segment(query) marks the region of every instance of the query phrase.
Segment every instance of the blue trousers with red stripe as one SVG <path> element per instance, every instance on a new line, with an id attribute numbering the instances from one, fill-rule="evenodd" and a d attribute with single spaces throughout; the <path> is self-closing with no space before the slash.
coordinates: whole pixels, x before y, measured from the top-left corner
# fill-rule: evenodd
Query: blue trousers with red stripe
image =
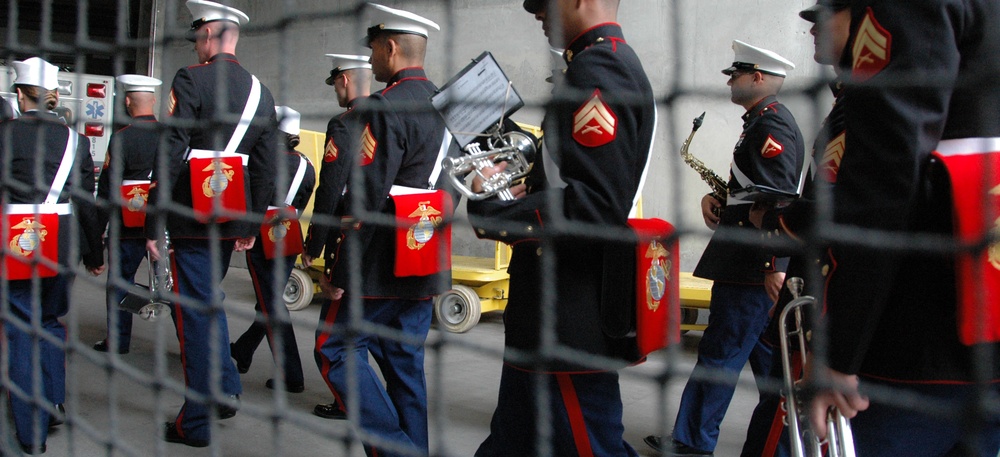
<path id="1" fill-rule="evenodd" d="M 747 431 L 747 436 L 741 452 L 741 457 L 790 457 L 790 442 L 788 434 L 788 427 L 784 425 L 786 416 L 782 403 L 784 399 L 780 392 L 770 390 L 761 392 L 759 401 L 753 412 Z M 772 355 L 771 368 L 768 378 L 776 384 L 783 382 L 782 356 L 780 348 L 774 348 Z M 796 350 L 792 356 L 792 365 L 795 379 L 799 379 L 801 374 L 801 356 Z"/>
<path id="2" fill-rule="evenodd" d="M 408 448 L 425 454 L 429 452 L 428 438 L 427 393 L 424 366 L 424 344 L 412 345 L 362 332 L 349 341 L 343 333 L 351 318 L 346 294 L 343 300 L 324 303 L 320 317 L 315 350 L 316 361 L 338 404 L 346 410 L 352 419 L 357 418 L 362 429 L 401 448 Z M 362 319 L 367 322 L 403 332 L 423 342 L 429 331 L 432 315 L 433 300 L 377 299 L 364 299 L 362 303 Z M 377 449 L 366 442 L 365 449 L 367 455 L 389 456 L 394 454 L 383 448 Z M 356 392 L 350 392 L 348 376 L 349 364 L 354 364 Z M 374 358 L 385 381 L 384 387 L 369 361 L 369 352 Z M 352 399 L 356 401 L 359 409 L 356 414 L 351 414 Z M 355 345 L 348 349 L 349 342 Z"/>
<path id="3" fill-rule="evenodd" d="M 34 300 L 31 280 L 8 281 L 6 290 L 2 291 L 9 301 L 10 315 L 3 325 L 4 339 L 7 348 L 9 375 L 13 384 L 23 391 L 27 399 L 10 392 L 10 402 L 18 438 L 24 444 L 44 444 L 47 438 L 49 413 L 39 405 L 52 405 L 65 402 L 65 353 L 62 347 L 45 340 L 35 340 L 30 331 L 17 328 L 11 321 L 15 320 L 29 327 L 36 318 L 42 330 L 60 341 L 66 340 L 66 329 L 58 319 L 68 311 L 69 290 L 72 284 L 71 275 L 60 274 L 54 277 L 40 279 L 37 296 Z M 37 385 L 42 397 L 33 397 Z M 41 377 L 36 377 L 34 370 L 37 365 Z"/>
<path id="4" fill-rule="evenodd" d="M 256 244 L 246 255 L 252 281 L 255 289 L 257 301 L 255 308 L 257 315 L 251 325 L 237 340 L 233 345 L 234 356 L 247 359 L 251 357 L 262 340 L 266 335 L 275 363 L 282 363 L 282 371 L 286 385 L 298 386 L 304 383 L 303 371 L 293 328 L 291 324 L 289 312 L 282 298 L 282 293 L 296 261 L 297 255 L 283 257 L 276 259 L 266 259 L 261 242 Z M 275 338 L 280 339 L 281 347 L 280 358 L 275 345 Z"/>
<path id="5" fill-rule="evenodd" d="M 554 374 L 529 372 L 504 364 L 502 369 L 498 401 L 490 426 L 490 434 L 474 455 L 480 457 L 541 455 L 543 449 L 556 456 L 638 456 L 637 452 L 623 439 L 624 429 L 622 421 L 623 408 L 617 372 L 584 373 L 580 374 L 558 373 Z M 547 389 L 548 403 L 542 407 L 547 409 L 547 422 L 538 424 L 537 375 L 542 377 L 541 385 Z M 540 426 L 551 427 L 550 442 L 538 444 L 538 428 Z"/>
<path id="6" fill-rule="evenodd" d="M 179 239 L 172 241 L 174 250 L 172 268 L 176 293 L 188 301 L 183 304 L 175 304 L 172 315 L 179 340 L 186 385 L 192 393 L 211 397 L 213 391 L 218 392 L 211 398 L 222 398 L 241 393 L 240 377 L 229 352 L 229 334 L 226 317 L 221 305 L 225 295 L 221 289 L 220 284 L 228 269 L 234 245 L 232 240 L 217 241 L 218 257 L 213 258 L 209 240 Z M 187 397 L 174 423 L 182 436 L 198 440 L 210 440 L 209 411 L 212 402 L 195 400 Z M 212 370 L 221 370 L 219 377 L 221 385 L 211 386 Z"/>
<path id="7" fill-rule="evenodd" d="M 110 274 L 117 274 L 120 284 L 135 284 L 135 276 L 140 265 L 146 254 L 145 239 L 120 239 L 117 254 L 118 258 L 117 271 L 109 271 L 109 278 L 107 284 L 107 308 L 108 316 L 107 320 L 108 332 L 107 342 L 109 348 L 115 348 L 111 344 L 116 344 L 119 351 L 129 350 L 130 346 L 133 318 L 133 313 L 119 309 L 118 305 L 128 292 L 128 288 L 114 286 Z M 110 250 L 113 245 L 108 245 Z M 114 255 L 110 259 L 114 261 Z M 113 341 L 116 337 L 118 341 Z"/>

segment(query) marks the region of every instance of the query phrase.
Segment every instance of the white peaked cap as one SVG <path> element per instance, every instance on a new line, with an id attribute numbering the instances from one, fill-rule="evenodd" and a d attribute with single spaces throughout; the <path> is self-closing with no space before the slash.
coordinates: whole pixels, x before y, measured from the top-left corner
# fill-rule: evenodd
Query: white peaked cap
<path id="1" fill-rule="evenodd" d="M 300 133 L 300 122 L 301 116 L 299 112 L 287 106 L 276 106 L 275 109 L 279 124 L 278 127 L 279 130 L 288 134 L 297 135 Z"/>
<path id="2" fill-rule="evenodd" d="M 240 26 L 246 25 L 249 21 L 249 17 L 243 12 L 237 9 L 207 0 L 187 0 L 186 5 L 192 16 L 193 20 L 191 29 L 195 30 L 205 23 L 216 21 L 227 21 L 235 23 Z"/>
<path id="3" fill-rule="evenodd" d="M 427 38 L 431 29 L 439 31 L 440 27 L 437 23 L 416 14 L 407 11 L 396 9 L 373 3 L 367 3 L 368 11 L 370 15 L 369 26 L 366 37 L 362 38 L 362 44 L 369 46 L 371 39 L 383 32 L 414 34 Z"/>
<path id="4" fill-rule="evenodd" d="M 753 46 L 738 40 L 734 40 L 732 46 L 735 56 L 732 66 L 722 70 L 722 74 L 729 75 L 738 70 L 758 71 L 783 77 L 787 75 L 787 71 L 795 68 L 794 64 L 783 57 L 772 51 Z"/>
<path id="5" fill-rule="evenodd" d="M 324 55 L 332 60 L 332 69 L 329 76 L 326 80 L 326 85 L 333 85 L 333 80 L 343 71 L 360 68 L 365 69 L 373 68 L 369 62 L 370 57 L 368 56 L 343 54 L 326 54 Z"/>
<path id="6" fill-rule="evenodd" d="M 47 90 L 53 90 L 57 89 L 59 85 L 57 75 L 58 71 L 58 67 L 38 57 L 33 57 L 22 61 L 16 61 L 12 62 L 16 73 L 15 85 L 28 85 L 41 87 Z"/>
<path id="7" fill-rule="evenodd" d="M 156 88 L 163 83 L 158 79 L 147 76 L 135 74 L 127 74 L 125 75 L 121 75 L 116 78 L 123 86 L 125 92 L 155 92 Z"/>

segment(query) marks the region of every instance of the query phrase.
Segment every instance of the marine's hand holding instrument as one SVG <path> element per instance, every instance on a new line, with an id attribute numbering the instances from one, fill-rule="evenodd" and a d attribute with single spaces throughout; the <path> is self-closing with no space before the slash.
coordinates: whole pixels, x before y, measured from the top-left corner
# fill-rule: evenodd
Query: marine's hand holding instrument
<path id="1" fill-rule="evenodd" d="M 804 372 L 808 339 L 803 322 L 802 308 L 816 306 L 816 300 L 811 296 L 803 296 L 804 281 L 798 277 L 788 278 L 786 283 L 794 298 L 784 309 L 779 316 L 780 335 L 784 384 L 784 408 L 786 412 L 786 424 L 789 428 L 789 436 L 791 443 L 791 452 L 793 457 L 823 457 L 823 443 L 827 446 L 826 457 L 856 457 L 851 427 L 849 421 L 833 406 L 827 412 L 827 438 L 825 442 L 819 439 L 810 425 L 808 415 L 804 413 L 807 406 L 794 375 L 792 364 L 792 344 L 791 337 L 796 337 L 798 348 L 802 351 L 801 364 Z M 794 324 L 788 321 L 794 317 Z"/>

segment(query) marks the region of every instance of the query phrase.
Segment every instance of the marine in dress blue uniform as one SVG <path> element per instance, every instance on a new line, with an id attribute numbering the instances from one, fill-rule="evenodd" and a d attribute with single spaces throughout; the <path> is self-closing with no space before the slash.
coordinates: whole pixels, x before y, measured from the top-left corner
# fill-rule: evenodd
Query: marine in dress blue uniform
<path id="1" fill-rule="evenodd" d="M 429 330 L 432 316 L 433 297 L 451 287 L 450 269 L 426 276 L 395 277 L 396 226 L 377 221 L 367 214 L 391 218 L 396 214 L 389 198 L 392 186 L 425 189 L 433 188 L 437 181 L 432 177 L 441 160 L 439 154 L 446 139 L 445 123 L 429 102 L 437 87 L 428 79 L 422 65 L 429 32 L 440 28 L 434 22 L 412 13 L 368 3 L 372 19 L 365 42 L 371 49 L 375 79 L 387 85 L 364 101 L 358 120 L 357 142 L 360 170 L 348 185 L 346 214 L 355 220 L 335 249 L 331 285 L 344 290 L 343 299 L 325 303 L 321 312 L 316 344 L 319 366 L 335 397 L 346 404 L 348 416 L 366 431 L 395 446 L 376 449 L 369 443 L 364 444 L 367 455 L 391 455 L 394 447 L 421 453 L 429 453 L 423 342 Z M 344 328 L 355 318 L 402 333 L 420 345 L 363 333 L 349 340 L 340 332 L 330 332 L 333 326 Z M 386 381 L 384 387 L 368 361 L 370 351 Z M 347 378 L 349 363 L 357 368 L 358 378 L 350 383 Z M 432 248 L 424 255 L 439 255 Z"/>
<path id="2" fill-rule="evenodd" d="M 649 158 L 656 121 L 655 102 L 651 86 L 638 57 L 616 22 L 618 1 L 588 1 L 577 9 L 555 8 L 555 2 L 525 1 L 523 7 L 541 21 L 552 45 L 566 50 L 562 55 L 567 67 L 563 77 L 554 79 L 553 97 L 543 121 L 545 144 L 523 186 L 512 188 L 520 198 L 509 202 L 492 199 L 468 202 L 469 217 L 479 237 L 511 243 L 513 250 L 510 265 L 510 295 L 504 315 L 505 353 L 497 404 L 488 436 L 476 452 L 476 456 L 569 455 L 638 455 L 623 437 L 622 404 L 617 371 L 586 365 L 587 358 L 559 359 L 543 354 L 553 348 L 542 342 L 547 334 L 561 347 L 625 364 L 638 360 L 636 340 L 615 331 L 624 316 L 636 307 L 634 295 L 607 293 L 625 287 L 619 273 L 635 270 L 634 257 L 619 255 L 635 247 L 559 231 L 560 226 L 602 233 L 617 229 L 624 233 Z M 539 412 L 547 410 L 552 432 L 548 442 L 538 442 Z M 540 375 L 550 403 L 538 405 L 534 393 Z M 558 30 L 554 24 L 579 24 L 579 29 Z M 545 325 L 545 309 L 552 309 L 551 324 Z"/>
<path id="3" fill-rule="evenodd" d="M 814 24 L 810 31 L 814 38 L 815 50 L 814 59 L 820 64 L 834 66 L 838 76 L 829 84 L 835 100 L 832 110 L 823 122 L 813 145 L 810 167 L 803 189 L 803 197 L 782 208 L 774 208 L 763 214 L 761 225 L 770 241 L 782 238 L 812 241 L 818 191 L 816 186 L 832 184 L 836 181 L 838 162 L 844 151 L 845 132 L 842 69 L 839 64 L 850 30 L 849 0 L 819 0 L 816 4 L 798 13 L 802 18 Z M 790 456 L 788 430 L 784 423 L 786 416 L 781 393 L 777 391 L 763 391 L 751 418 L 741 457 Z M 814 273 L 824 250 L 822 245 L 811 246 L 807 253 L 799 244 L 788 251 L 791 256 L 786 272 L 788 278 L 796 277 L 805 278 L 808 284 L 817 285 L 822 281 L 821 275 Z M 775 385 L 783 381 L 778 320 L 775 316 L 771 321 L 763 338 L 774 347 L 770 375 Z M 773 315 L 778 316 L 793 297 L 787 288 L 783 288 Z M 800 364 L 792 363 L 798 377 Z M 796 348 L 793 357 L 800 357 Z"/>
<path id="4" fill-rule="evenodd" d="M 144 231 L 142 227 L 127 227 L 123 218 L 123 206 L 131 203 L 123 202 L 119 190 L 125 181 L 150 181 L 162 129 L 153 112 L 155 101 L 153 94 L 162 81 L 141 75 L 122 75 L 117 78 L 122 85 L 131 123 L 115 132 L 111 139 L 97 187 L 97 197 L 102 203 L 99 214 L 102 227 L 107 225 L 113 215 L 115 221 L 108 229 L 109 237 L 106 242 L 109 253 L 109 261 L 115 266 L 110 269 L 107 285 L 108 327 L 108 337 L 94 344 L 94 349 L 105 353 L 112 347 L 120 354 L 128 354 L 130 347 L 133 313 L 118 309 L 118 305 L 135 282 L 135 275 L 146 254 Z M 132 198 L 147 200 L 149 192 L 136 194 Z"/>
<path id="5" fill-rule="evenodd" d="M 733 44 L 735 62 L 722 72 L 729 77 L 733 102 L 745 107 L 743 131 L 733 153 L 733 160 L 728 187 L 730 194 L 718 220 L 712 220 L 710 212 L 706 213 L 706 223 L 717 228 L 694 271 L 694 276 L 713 280 L 709 323 L 699 344 L 697 364 L 682 394 L 671 443 L 660 443 L 656 437 L 647 437 L 647 443 L 659 447 L 665 445 L 678 455 L 710 455 L 716 447 L 720 425 L 734 393 L 739 373 L 748 360 L 758 382 L 766 377 L 771 367 L 771 347 L 761 339 L 783 278 L 787 261 L 760 247 L 733 238 L 741 235 L 752 236 L 756 230 L 748 218 L 753 201 L 734 197 L 734 191 L 757 185 L 796 195 L 800 193 L 805 172 L 804 145 L 801 133 L 792 114 L 776 97 L 785 76 L 795 65 L 776 53 L 735 40 Z M 705 196 L 702 204 L 719 205 L 713 197 Z M 704 380 L 709 375 L 723 378 L 722 382 Z"/>
<path id="6" fill-rule="evenodd" d="M 340 219 L 343 214 L 342 200 L 355 158 L 352 153 L 359 150 L 358 137 L 361 129 L 358 125 L 359 106 L 370 94 L 371 66 L 368 56 L 341 54 L 325 54 L 334 64 L 329 76 L 325 81 L 327 85 L 334 86 L 339 105 L 347 110 L 329 119 L 325 136 L 323 163 L 320 171 L 319 182 L 314 200 L 313 214 L 317 216 L 311 223 L 307 234 L 303 259 L 308 266 L 325 251 L 325 275 L 329 277 L 340 235 Z"/>
<path id="7" fill-rule="evenodd" d="M 147 249 L 154 250 L 165 226 L 173 246 L 172 269 L 176 292 L 185 300 L 176 304 L 173 314 L 180 344 L 186 384 L 192 394 L 211 398 L 187 398 L 175 421 L 166 425 L 166 440 L 194 446 L 207 446 L 209 442 L 209 408 L 222 398 L 239 396 L 241 388 L 238 371 L 230 357 L 227 321 L 221 305 L 224 295 L 219 286 L 227 271 L 234 248 L 244 250 L 252 246 L 260 229 L 259 222 L 239 219 L 222 223 L 203 223 L 188 214 L 192 207 L 191 173 L 185 155 L 188 149 L 223 150 L 236 128 L 236 124 L 219 120 L 223 117 L 238 118 L 248 104 L 253 76 L 240 65 L 234 54 L 239 26 L 248 22 L 247 16 L 238 10 L 207 1 L 189 0 L 186 5 L 195 19 L 192 25 L 196 51 L 202 63 L 178 70 L 173 80 L 168 105 L 169 126 L 164 143 L 158 151 L 167 167 L 154 169 L 153 179 L 157 186 L 151 193 L 149 205 L 161 205 L 160 211 L 152 211 L 146 222 Z M 273 195 L 278 144 L 274 103 L 269 90 L 261 85 L 260 97 L 253 119 L 236 149 L 237 155 L 246 156 L 244 191 L 248 213 L 263 215 Z M 220 385 L 209 385 L 211 367 L 222 369 Z M 220 409 L 220 417 L 231 417 L 235 412 L 229 403 Z M 182 212 L 167 212 L 167 202 L 181 206 Z M 226 96 L 218 96 L 219 89 L 227 91 Z M 220 107 L 219 100 L 224 100 L 228 103 Z"/>
<path id="8" fill-rule="evenodd" d="M 258 242 L 246 254 L 251 277 L 257 300 L 255 307 L 257 315 L 251 325 L 231 346 L 231 355 L 236 360 L 238 371 L 245 373 L 249 368 L 254 352 L 266 335 L 276 364 L 282 365 L 284 388 L 290 392 L 296 393 L 304 391 L 304 381 L 302 365 L 288 309 L 282 298 L 282 292 L 294 267 L 298 254 L 278 256 L 277 245 L 274 258 L 267 258 L 263 242 Z M 291 206 L 297 211 L 303 210 L 312 196 L 316 180 L 315 169 L 305 156 L 293 149 L 299 142 L 300 113 L 290 108 L 278 106 L 279 125 L 278 129 L 286 138 L 280 159 L 286 162 L 283 167 L 279 165 L 278 172 L 285 171 L 285 177 L 277 182 L 279 189 L 275 194 L 272 206 L 284 208 L 287 195 L 292 195 Z M 265 385 L 269 388 L 274 388 L 278 385 L 275 379 L 269 379 Z M 296 181 L 300 166 L 304 166 L 302 178 Z M 300 238 L 289 242 L 302 242 Z"/>
<path id="9" fill-rule="evenodd" d="M 65 354 L 62 347 L 32 336 L 34 327 L 59 341 L 66 341 L 66 329 L 58 319 L 68 311 L 69 293 L 75 274 L 67 269 L 77 265 L 81 259 L 70 257 L 75 252 L 81 256 L 84 264 L 93 274 L 103 271 L 102 234 L 93 197 L 94 185 L 94 167 L 86 138 L 69 128 L 51 111 L 58 99 L 57 68 L 38 57 L 12 62 L 17 75 L 14 83 L 23 116 L 0 122 L 0 173 L 11 178 L 0 182 L 0 195 L 8 205 L 44 203 L 69 144 L 75 151 L 69 174 L 56 201 L 61 210 L 59 218 L 58 255 L 61 272 L 51 277 L 33 279 L 0 281 L 1 292 L 9 304 L 9 317 L 3 321 L 3 335 L 10 379 L 20 392 L 8 392 L 18 441 L 24 451 L 31 454 L 44 452 L 53 405 L 65 403 Z M 74 229 L 80 232 L 78 250 L 71 247 Z M 21 245 L 13 240 L 2 240 L 6 244 Z M 4 218 L 13 208 L 5 206 Z M 36 365 L 42 377 L 36 379 Z M 41 393 L 40 397 L 33 396 L 36 389 Z"/>
<path id="10" fill-rule="evenodd" d="M 0 121 L 14 118 L 14 112 L 13 108 L 9 102 L 4 98 L 0 97 Z"/>
<path id="11" fill-rule="evenodd" d="M 346 54 L 325 54 L 331 59 L 332 69 L 324 82 L 334 88 L 339 105 L 347 110 L 330 119 L 325 135 L 323 160 L 313 205 L 313 217 L 308 232 L 302 257 L 304 266 L 310 267 L 314 260 L 323 254 L 324 264 L 323 282 L 328 283 L 337 259 L 336 254 L 341 235 L 340 219 L 344 214 L 342 199 L 358 150 L 358 137 L 361 130 L 358 125 L 359 107 L 370 94 L 372 74 L 369 56 Z M 315 405 L 313 413 L 318 416 L 331 419 L 344 419 L 346 415 L 342 401 L 336 397 L 333 403 Z M 314 354 L 318 366 L 322 367 L 322 357 L 318 347 Z M 325 306 L 334 298 L 324 291 L 323 301 Z"/>
<path id="12" fill-rule="evenodd" d="M 983 152 L 995 158 L 1000 147 L 1000 88 L 994 75 L 1000 70 L 1000 4 L 991 0 L 894 2 L 866 0 L 852 2 L 852 34 L 844 57 L 852 72 L 845 94 L 846 146 L 833 189 L 833 222 L 867 229 L 896 240 L 911 234 L 955 238 L 959 202 L 952 201 L 954 191 L 967 183 L 951 180 L 948 169 L 949 152 L 971 157 Z M 862 409 L 851 421 L 858 455 L 885 456 L 997 455 L 1000 450 L 1000 416 L 986 409 L 986 396 L 1000 394 L 1000 343 L 986 339 L 968 344 L 959 339 L 957 281 L 963 280 L 955 266 L 961 254 L 928 252 L 900 252 L 890 248 L 844 243 L 833 244 L 824 293 L 828 336 L 828 363 L 833 381 L 848 387 L 842 394 L 820 391 L 816 406 L 825 407 L 833 398 L 847 417 Z M 979 202 L 996 198 L 1000 177 L 983 167 L 964 179 L 985 185 L 986 194 L 971 198 Z M 898 403 L 898 398 L 918 395 L 926 400 L 912 407 Z M 931 405 L 946 409 L 948 415 L 936 414 L 921 407 Z M 891 397 L 883 396 L 869 386 L 891 389 Z M 983 274 L 996 274 L 995 266 L 986 263 Z M 849 390 L 861 380 L 860 394 Z M 997 259 L 985 248 L 983 259 Z"/>

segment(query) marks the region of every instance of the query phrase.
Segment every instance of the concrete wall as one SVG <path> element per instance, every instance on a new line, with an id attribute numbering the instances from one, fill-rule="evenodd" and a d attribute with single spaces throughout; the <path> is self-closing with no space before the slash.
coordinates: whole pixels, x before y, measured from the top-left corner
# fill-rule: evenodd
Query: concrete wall
<path id="1" fill-rule="evenodd" d="M 788 76 L 781 98 L 797 116 L 808 145 L 829 105 L 827 93 L 815 100 L 802 94 L 803 89 L 815 86 L 826 73 L 812 61 L 812 37 L 808 34 L 809 24 L 798 17 L 796 12 L 815 3 L 811 0 L 622 0 L 619 18 L 629 42 L 641 57 L 660 103 L 660 120 L 650 172 L 643 194 L 645 216 L 668 219 L 686 233 L 682 240 L 682 270 L 693 269 L 711 232 L 703 225 L 698 204 L 709 188 L 678 157 L 679 146 L 690 131 L 692 119 L 704 111 L 707 117 L 689 150 L 726 178 L 732 149 L 741 131 L 743 108 L 730 103 L 726 77 L 719 72 L 733 61 L 731 43 L 734 38 L 776 51 L 799 67 Z M 323 83 L 331 68 L 324 53 L 365 53 L 356 43 L 365 30 L 354 13 L 359 2 L 343 0 L 284 0 L 280 1 L 234 0 L 228 3 L 248 13 L 252 22 L 244 29 L 237 53 L 241 63 L 270 87 L 278 103 L 291 106 L 304 113 L 303 128 L 322 131 L 331 116 L 339 112 L 332 89 Z M 385 0 L 386 5 L 409 10 L 438 22 L 444 31 L 431 35 L 426 68 L 432 80 L 441 85 L 483 51 L 491 51 L 528 105 L 514 116 L 515 120 L 539 125 L 542 112 L 536 107 L 546 101 L 550 86 L 543 81 L 551 66 L 549 48 L 539 23 L 521 8 L 521 0 Z M 192 45 L 182 40 L 167 42 L 155 68 L 168 83 L 178 67 L 196 63 Z M 157 0 L 160 38 L 186 30 L 191 18 L 180 0 Z M 492 252 L 490 243 L 475 240 L 470 231 L 460 228 L 456 232 L 455 253 L 489 256 Z"/>

